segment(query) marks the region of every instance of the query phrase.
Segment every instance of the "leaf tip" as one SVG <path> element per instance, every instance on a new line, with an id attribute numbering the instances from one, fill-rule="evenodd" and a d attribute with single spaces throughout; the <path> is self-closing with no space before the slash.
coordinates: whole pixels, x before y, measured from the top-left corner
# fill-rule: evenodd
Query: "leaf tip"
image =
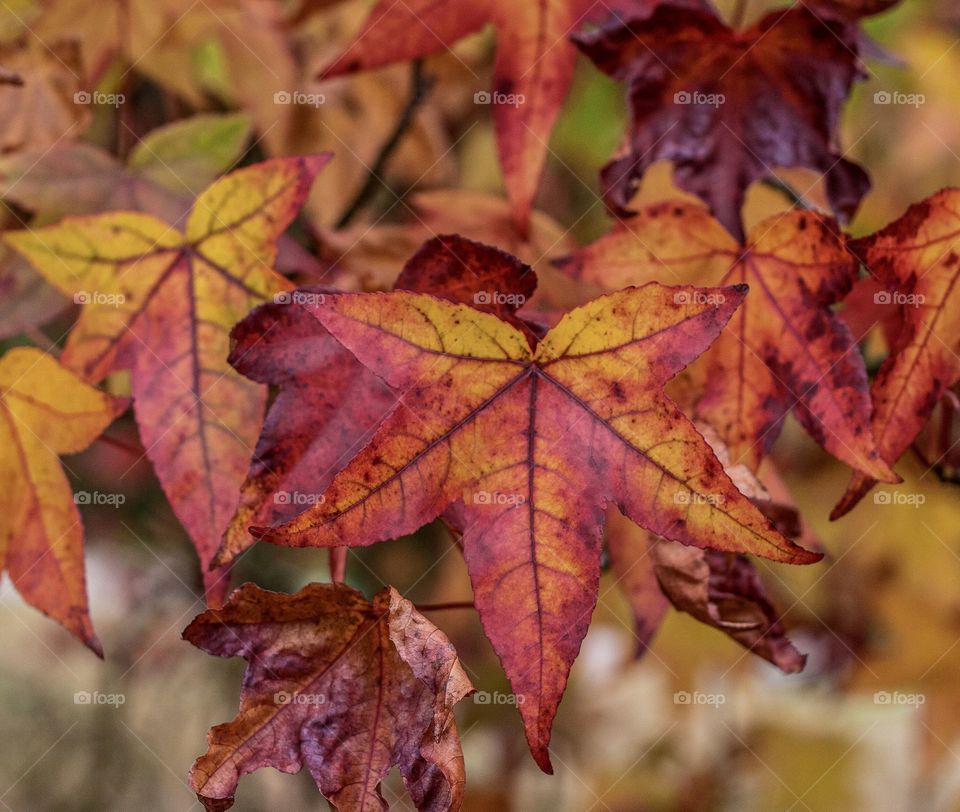
<path id="1" fill-rule="evenodd" d="M 105 660 L 104 651 L 101 643 L 95 634 L 91 633 L 89 636 L 85 636 L 83 640 L 84 644 L 101 660 Z"/>

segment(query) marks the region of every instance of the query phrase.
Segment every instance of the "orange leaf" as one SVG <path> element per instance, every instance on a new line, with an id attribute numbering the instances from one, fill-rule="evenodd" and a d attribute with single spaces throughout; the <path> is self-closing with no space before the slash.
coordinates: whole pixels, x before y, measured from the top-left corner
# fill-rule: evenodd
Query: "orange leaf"
<path id="1" fill-rule="evenodd" d="M 892 465 L 914 441 L 947 388 L 960 380 L 960 322 L 956 316 L 960 308 L 960 190 L 946 189 L 911 207 L 900 219 L 854 245 L 869 271 L 882 287 L 874 300 L 902 318 L 902 328 L 891 353 L 878 372 L 871 389 L 874 404 L 873 431 L 883 458 Z M 852 509 L 877 481 L 858 471 L 853 477 L 846 493 L 830 516 L 837 519 Z"/>
<path id="2" fill-rule="evenodd" d="M 396 401 L 395 395 L 331 336 L 305 306 L 330 294 L 325 288 L 315 287 L 278 295 L 277 301 L 259 306 L 232 330 L 234 346 L 228 361 L 239 372 L 252 380 L 280 387 L 269 410 L 246 477 L 241 487 L 240 503 L 226 531 L 214 564 L 225 565 L 254 543 L 247 530 L 251 524 L 273 524 L 293 518 L 319 499 L 335 472 L 370 440 L 374 429 Z"/>
<path id="3" fill-rule="evenodd" d="M 578 278 L 610 288 L 658 277 L 693 284 L 749 284 L 751 292 L 701 363 L 706 371 L 705 392 L 697 407 L 698 414 L 716 428 L 734 460 L 756 468 L 777 437 L 786 414 L 792 410 L 811 436 L 832 455 L 854 468 L 886 481 L 899 481 L 879 454 L 870 430 L 871 407 L 866 372 L 856 339 L 831 306 L 848 293 L 859 267 L 835 221 L 808 211 L 794 211 L 772 217 L 754 227 L 742 249 L 702 207 L 678 201 L 652 204 L 590 246 L 559 263 Z"/>
<path id="4" fill-rule="evenodd" d="M 19 593 L 29 604 L 55 619 L 102 657 L 102 648 L 94 633 L 88 612 L 83 557 L 83 527 L 69 485 L 56 456 L 81 452 L 94 441 L 126 406 L 126 400 L 112 397 L 83 382 L 49 356 L 34 348 L 15 348 L 0 359 L 0 446 L 5 450 L 0 457 L 0 492 L 3 496 L 0 512 L 0 572 L 6 569 Z"/>

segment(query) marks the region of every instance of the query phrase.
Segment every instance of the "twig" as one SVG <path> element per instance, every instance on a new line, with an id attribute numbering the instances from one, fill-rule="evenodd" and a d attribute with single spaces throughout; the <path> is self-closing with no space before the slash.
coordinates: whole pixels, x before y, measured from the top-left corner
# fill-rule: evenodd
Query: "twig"
<path id="1" fill-rule="evenodd" d="M 144 456 L 145 452 L 143 448 L 139 448 L 132 444 L 118 438 L 106 434 L 102 434 L 96 439 L 99 441 L 125 451 L 133 456 L 139 458 Z"/>
<path id="2" fill-rule="evenodd" d="M 380 177 L 388 161 L 412 122 L 414 114 L 433 84 L 433 77 L 424 75 L 422 60 L 417 59 L 412 63 L 410 96 L 391 134 L 381 148 L 373 164 L 370 168 L 365 182 L 354 199 L 347 207 L 335 225 L 337 229 L 345 228 L 368 202 L 382 182 Z"/>
<path id="3" fill-rule="evenodd" d="M 473 602 L 468 601 L 466 602 L 455 602 L 431 604 L 426 604 L 416 605 L 416 609 L 420 612 L 435 611 L 441 611 L 457 609 L 474 609 Z"/>
<path id="4" fill-rule="evenodd" d="M 779 191 L 787 197 L 795 208 L 806 209 L 812 209 L 813 207 L 809 201 L 805 198 L 788 183 L 779 178 L 773 177 L 765 177 L 762 182 L 769 187 Z"/>

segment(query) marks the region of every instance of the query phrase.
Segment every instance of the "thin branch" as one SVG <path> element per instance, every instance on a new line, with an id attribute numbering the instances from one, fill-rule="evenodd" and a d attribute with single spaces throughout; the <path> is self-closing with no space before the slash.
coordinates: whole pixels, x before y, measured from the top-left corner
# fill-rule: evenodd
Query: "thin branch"
<path id="1" fill-rule="evenodd" d="M 133 456 L 140 458 L 144 456 L 145 452 L 143 448 L 134 445 L 118 438 L 106 434 L 102 434 L 96 439 L 106 444 L 125 451 Z"/>
<path id="2" fill-rule="evenodd" d="M 761 183 L 784 194 L 790 201 L 795 208 L 806 209 L 812 209 L 813 207 L 811 203 L 791 185 L 779 178 L 773 177 L 765 177 Z"/>
<path id="3" fill-rule="evenodd" d="M 474 604 L 470 601 L 464 602 L 455 602 L 431 604 L 424 604 L 414 605 L 419 612 L 452 610 L 457 609 L 474 609 Z"/>
<path id="4" fill-rule="evenodd" d="M 336 225 L 337 230 L 346 227 L 356 215 L 371 199 L 382 182 L 380 178 L 389 160 L 411 124 L 415 113 L 433 85 L 433 77 L 424 74 L 422 60 L 417 59 L 412 63 L 410 96 L 391 134 L 381 148 L 373 164 L 370 168 L 365 182 L 354 199 L 346 208 Z"/>

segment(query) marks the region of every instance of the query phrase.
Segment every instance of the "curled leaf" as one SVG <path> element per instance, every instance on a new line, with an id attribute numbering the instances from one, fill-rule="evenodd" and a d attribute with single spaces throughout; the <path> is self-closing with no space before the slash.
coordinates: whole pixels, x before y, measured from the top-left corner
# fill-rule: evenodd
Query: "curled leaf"
<path id="1" fill-rule="evenodd" d="M 239 777 L 267 765 L 291 774 L 306 766 L 321 792 L 337 811 L 364 812 L 387 810 L 379 785 L 392 766 L 398 766 L 417 809 L 433 812 L 461 809 L 465 769 L 452 707 L 473 689 L 448 639 L 393 588 L 384 589 L 369 602 L 358 592 L 342 584 L 311 584 L 294 595 L 273 593 L 247 583 L 235 591 L 221 609 L 204 611 L 184 630 L 184 638 L 210 654 L 224 657 L 241 656 L 248 661 L 237 718 L 210 729 L 208 751 L 191 768 L 190 783 L 209 811 L 230 808 Z"/>

